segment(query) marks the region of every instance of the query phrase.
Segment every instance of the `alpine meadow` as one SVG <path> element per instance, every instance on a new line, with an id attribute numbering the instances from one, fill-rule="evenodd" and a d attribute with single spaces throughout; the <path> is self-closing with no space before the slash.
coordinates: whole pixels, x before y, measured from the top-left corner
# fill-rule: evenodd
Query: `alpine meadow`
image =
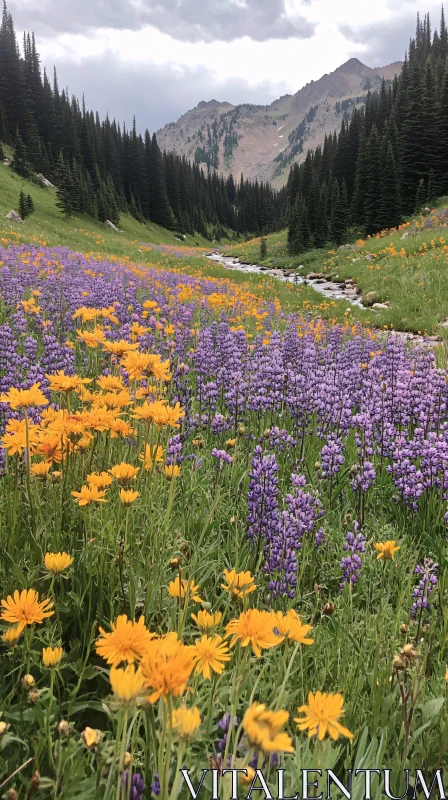
<path id="1" fill-rule="evenodd" d="M 117 29 L 120 4 L 99 4 L 107 20 L 95 29 L 96 0 L 65 30 L 63 1 L 42 11 L 23 0 L 39 32 L 24 34 L 19 2 L 8 8 L 4 0 L 0 37 L 0 792 L 2 800 L 234 800 L 245 799 L 448 797 L 448 35 L 443 7 L 437 27 L 423 14 L 405 53 L 393 51 L 393 63 L 373 69 L 352 57 L 330 74 L 268 104 L 203 101 L 154 133 L 139 127 L 154 99 L 123 124 L 119 94 L 107 98 L 117 115 L 101 114 L 47 76 L 48 55 L 76 45 L 80 59 L 60 59 L 75 79 L 87 41 L 94 50 L 106 30 L 137 37 L 149 29 L 202 55 L 215 45 L 232 48 L 237 35 L 226 29 L 233 14 L 247 48 L 294 41 L 299 51 L 313 31 L 297 15 L 272 22 L 263 2 L 213 4 L 194 16 L 195 3 L 122 3 L 132 19 Z M 191 86 L 179 67 L 177 79 L 191 98 Z M 168 32 L 158 21 L 172 4 Z M 309 14 L 326 2 L 299 4 Z M 250 100 L 256 89 L 242 76 Z M 165 99 L 162 71 L 157 99 Z M 238 99 L 237 80 L 227 84 Z"/>

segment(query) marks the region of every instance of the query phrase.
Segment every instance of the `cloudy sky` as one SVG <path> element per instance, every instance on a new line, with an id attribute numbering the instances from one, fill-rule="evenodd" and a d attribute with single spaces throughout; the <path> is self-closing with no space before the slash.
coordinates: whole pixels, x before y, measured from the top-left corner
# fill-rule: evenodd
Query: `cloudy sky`
<path id="1" fill-rule="evenodd" d="M 286 93 L 293 93 L 306 84 L 333 70 L 353 55 L 374 68 L 402 59 L 414 27 L 417 10 L 422 14 L 429 11 L 435 24 L 439 22 L 440 4 L 429 0 L 271 0 L 75 0 L 7 0 L 18 32 L 34 29 L 43 63 L 50 72 L 56 64 L 60 86 L 79 96 L 84 92 L 87 106 L 129 124 L 135 112 L 140 131 L 147 127 L 152 131 L 177 118 L 200 101 L 213 99 L 266 104 Z"/>

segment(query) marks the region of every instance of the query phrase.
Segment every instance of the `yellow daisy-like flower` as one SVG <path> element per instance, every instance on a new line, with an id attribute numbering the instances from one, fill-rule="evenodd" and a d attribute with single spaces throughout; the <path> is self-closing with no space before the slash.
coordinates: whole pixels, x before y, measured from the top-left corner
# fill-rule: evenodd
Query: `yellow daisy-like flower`
<path id="1" fill-rule="evenodd" d="M 139 492 L 130 490 L 126 490 L 122 488 L 120 491 L 120 499 L 122 503 L 125 507 L 130 507 L 135 501 L 139 496 Z"/>
<path id="2" fill-rule="evenodd" d="M 106 488 L 113 483 L 113 479 L 111 475 L 107 472 L 103 471 L 104 472 L 98 473 L 94 472 L 87 475 L 86 479 L 88 486 L 96 486 L 97 489 L 102 490 Z"/>
<path id="3" fill-rule="evenodd" d="M 79 492 L 72 491 L 71 493 L 73 497 L 77 499 L 78 506 L 84 506 L 89 505 L 95 502 L 108 502 L 105 498 L 106 491 L 101 491 L 95 486 L 87 485 L 83 485 Z"/>
<path id="4" fill-rule="evenodd" d="M 135 479 L 140 468 L 132 465 L 125 462 L 121 462 L 121 463 L 114 466 L 109 470 L 110 474 L 117 480 L 119 484 L 123 486 L 127 486 L 131 481 Z"/>
<path id="5" fill-rule="evenodd" d="M 285 615 L 281 612 L 274 613 L 275 621 L 275 627 L 284 639 L 299 642 L 306 645 L 311 645 L 314 643 L 314 639 L 306 638 L 308 634 L 312 629 L 311 625 L 303 625 L 300 617 L 294 609 L 290 609 Z"/>
<path id="6" fill-rule="evenodd" d="M 184 599 L 188 592 L 188 594 L 191 600 L 198 603 L 204 602 L 198 593 L 200 589 L 193 580 L 187 580 L 177 577 L 168 584 L 168 591 L 171 597 L 180 599 Z"/>
<path id="7" fill-rule="evenodd" d="M 239 773 L 238 777 L 238 781 L 240 785 L 245 786 L 251 786 L 252 783 L 256 775 L 256 770 L 248 765 L 245 767 L 246 775 Z"/>
<path id="8" fill-rule="evenodd" d="M 115 341 L 104 340 L 102 343 L 102 348 L 118 358 L 123 358 L 124 354 L 130 351 L 135 350 L 139 348 L 139 343 L 129 343 L 122 339 L 123 340 Z"/>
<path id="9" fill-rule="evenodd" d="M 377 560 L 394 560 L 394 554 L 401 548 L 395 544 L 395 540 L 389 540 L 383 543 L 377 543 L 374 545 L 376 550 L 378 551 Z"/>
<path id="10" fill-rule="evenodd" d="M 172 480 L 173 478 L 177 478 L 180 474 L 181 471 L 179 466 L 177 465 L 166 465 L 165 468 L 165 475 L 168 480 Z"/>
<path id="11" fill-rule="evenodd" d="M 327 732 L 333 740 L 337 740 L 340 734 L 352 740 L 353 735 L 350 731 L 339 723 L 339 719 L 344 713 L 344 699 L 341 694 L 321 693 L 319 690 L 315 695 L 310 692 L 308 696 L 308 705 L 304 705 L 298 708 L 299 713 L 303 713 L 305 717 L 299 718 L 295 718 L 299 731 L 308 730 L 308 736 L 311 737 L 317 734 L 319 740 L 323 740 Z"/>
<path id="12" fill-rule="evenodd" d="M 39 388 L 41 384 L 39 382 L 34 384 L 28 389 L 18 389 L 12 386 L 7 393 L 2 393 L 0 396 L 0 402 L 8 404 L 12 410 L 16 410 L 19 408 L 27 408 L 33 406 L 46 406 L 49 402 L 48 400 Z"/>
<path id="13" fill-rule="evenodd" d="M 261 658 L 261 649 L 267 649 L 277 645 L 284 640 L 274 632 L 276 621 L 273 615 L 269 612 L 256 609 L 251 609 L 242 613 L 239 618 L 232 619 L 226 626 L 226 637 L 233 636 L 230 647 L 233 647 L 238 640 L 242 648 L 251 645 L 256 657 Z"/>
<path id="14" fill-rule="evenodd" d="M 143 405 L 136 408 L 133 417 L 139 419 L 148 423 L 152 422 L 159 427 L 167 426 L 176 428 L 180 428 L 180 421 L 185 415 L 185 410 L 181 407 L 179 403 L 172 407 L 167 404 L 165 400 L 157 400 L 150 403 L 146 402 Z"/>
<path id="15" fill-rule="evenodd" d="M 147 645 L 145 653 L 141 663 L 141 667 L 145 680 L 146 686 L 153 691 L 147 698 L 150 703 L 156 703 L 161 696 L 165 700 L 168 695 L 179 696 L 184 693 L 195 664 L 195 648 L 184 645 L 178 638 L 176 633 L 172 632 L 165 637 L 154 639 Z"/>
<path id="16" fill-rule="evenodd" d="M 175 709 L 172 713 L 171 720 L 171 726 L 174 731 L 180 738 L 185 740 L 191 738 L 196 733 L 200 726 L 201 722 L 200 714 L 198 708 L 195 707 L 188 709 L 182 705 L 179 709 Z"/>
<path id="17" fill-rule="evenodd" d="M 81 736 L 85 746 L 89 749 L 99 744 L 100 740 L 100 736 L 98 731 L 89 727 L 86 727 L 83 732 Z"/>
<path id="18" fill-rule="evenodd" d="M 191 617 L 194 621 L 199 629 L 203 631 L 209 631 L 218 626 L 221 621 L 223 616 L 221 612 L 210 613 L 205 610 L 201 610 L 196 614 L 191 614 Z"/>
<path id="19" fill-rule="evenodd" d="M 226 582 L 227 583 L 221 584 L 221 588 L 235 596 L 242 598 L 256 590 L 256 586 L 254 582 L 254 577 L 252 576 L 250 571 L 244 572 L 238 572 L 234 569 L 230 570 L 225 569 L 223 574 Z"/>
<path id="20" fill-rule="evenodd" d="M 87 378 L 81 378 L 77 375 L 71 376 L 66 376 L 63 370 L 59 370 L 54 374 L 50 375 L 46 375 L 50 385 L 50 389 L 55 392 L 62 392 L 69 393 L 91 383 L 91 379 Z"/>
<path id="21" fill-rule="evenodd" d="M 63 655 L 63 648 L 61 647 L 52 648 L 48 647 L 43 649 L 42 654 L 42 658 L 44 665 L 48 668 L 53 668 L 59 665 Z"/>
<path id="22" fill-rule="evenodd" d="M 11 627 L 2 634 L 1 638 L 4 643 L 12 647 L 16 645 L 21 635 L 22 631 L 17 627 Z"/>
<path id="23" fill-rule="evenodd" d="M 68 553 L 64 552 L 60 552 L 55 554 L 51 553 L 46 553 L 44 558 L 44 562 L 46 569 L 50 572 L 54 574 L 58 574 L 62 572 L 68 568 L 72 564 L 74 559 Z"/>
<path id="24" fill-rule="evenodd" d="M 267 611 L 260 611 L 256 608 L 251 608 L 247 611 L 245 611 L 236 619 L 232 619 L 226 626 L 226 636 L 233 636 L 230 647 L 234 647 L 238 640 L 242 648 L 251 645 L 256 657 L 261 658 L 261 650 L 273 647 L 283 641 L 282 637 L 277 635 L 274 631 L 276 624 L 274 616 Z"/>
<path id="25" fill-rule="evenodd" d="M 124 704 L 133 704 L 137 698 L 143 694 L 145 683 L 140 667 L 136 669 L 133 664 L 129 664 L 125 669 L 112 667 L 110 671 L 110 680 L 111 686 L 115 699 Z"/>
<path id="26" fill-rule="evenodd" d="M 152 447 L 148 444 L 146 444 L 144 452 L 140 454 L 139 458 L 143 461 L 145 470 L 149 471 L 152 469 L 154 462 L 159 463 L 163 462 L 164 458 L 164 455 L 162 446 Z"/>
<path id="27" fill-rule="evenodd" d="M 279 752 L 294 753 L 291 737 L 282 730 L 289 718 L 289 713 L 283 710 L 275 711 L 267 710 L 265 704 L 260 704 L 255 702 L 246 712 L 243 721 L 243 728 L 250 744 L 265 753 Z"/>
<path id="28" fill-rule="evenodd" d="M 141 659 L 148 644 L 155 635 L 146 629 L 143 616 L 136 622 L 128 619 L 126 615 L 119 615 L 115 623 L 110 623 L 112 629 L 111 632 L 106 632 L 101 626 L 99 629 L 101 635 L 96 642 L 96 651 L 98 655 L 105 659 L 107 663 L 116 666 L 125 661 L 130 664 L 137 660 Z"/>
<path id="29" fill-rule="evenodd" d="M 46 480 L 48 477 L 51 466 L 51 462 L 47 461 L 42 461 L 31 465 L 30 470 L 31 476 Z"/>
<path id="30" fill-rule="evenodd" d="M 112 375 L 102 375 L 96 380 L 97 384 L 103 391 L 110 392 L 119 392 L 125 389 L 122 378 Z"/>
<path id="31" fill-rule="evenodd" d="M 226 662 L 230 661 L 229 647 L 221 636 L 211 637 L 204 635 L 200 639 L 196 640 L 194 647 L 195 651 L 196 665 L 195 670 L 196 674 L 202 674 L 203 678 L 210 680 L 212 671 L 218 674 L 222 674 Z"/>
<path id="32" fill-rule="evenodd" d="M 39 594 L 33 589 L 29 590 L 23 590 L 20 594 L 17 589 L 13 595 L 9 595 L 6 600 L 2 599 L 1 604 L 3 608 L 1 615 L 1 619 L 12 624 L 17 624 L 20 632 L 28 625 L 38 624 L 42 624 L 45 619 L 56 613 L 51 609 L 54 604 L 47 598 L 39 602 Z"/>

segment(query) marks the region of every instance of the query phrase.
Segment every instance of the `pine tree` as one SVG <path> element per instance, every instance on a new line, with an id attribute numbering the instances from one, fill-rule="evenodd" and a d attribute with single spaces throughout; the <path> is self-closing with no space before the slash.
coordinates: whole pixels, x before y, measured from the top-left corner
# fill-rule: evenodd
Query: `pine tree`
<path id="1" fill-rule="evenodd" d="M 419 211 L 422 207 L 427 201 L 427 190 L 425 180 L 421 178 L 418 185 L 416 194 L 414 207 L 414 211 Z"/>
<path id="2" fill-rule="evenodd" d="M 380 213 L 379 213 L 381 198 L 381 177 L 382 173 L 381 152 L 380 142 L 376 126 L 374 123 L 369 137 L 367 149 L 367 167 L 366 174 L 367 182 L 364 205 L 365 211 L 365 232 L 370 235 L 378 230 Z"/>
<path id="3" fill-rule="evenodd" d="M 67 218 L 71 217 L 73 213 L 73 194 L 70 171 L 65 161 L 61 152 L 59 157 L 56 176 L 57 182 L 57 187 L 56 192 L 57 200 L 56 205 Z"/>
<path id="4" fill-rule="evenodd" d="M 29 178 L 31 170 L 28 161 L 26 149 L 18 129 L 17 128 L 14 146 L 14 155 L 11 164 L 11 169 L 17 173 L 20 176 L 24 178 Z"/>
<path id="5" fill-rule="evenodd" d="M 1 140 L 0 143 L 0 162 L 4 161 L 6 158 L 5 152 L 1 143 Z"/>
<path id="6" fill-rule="evenodd" d="M 291 213 L 288 234 L 288 251 L 290 255 L 298 255 L 309 249 L 311 239 L 308 220 L 307 208 L 303 196 L 299 194 L 295 202 Z"/>
<path id="7" fill-rule="evenodd" d="M 19 197 L 18 208 L 18 212 L 23 221 L 24 220 L 25 220 L 28 215 L 28 209 L 25 195 L 23 191 L 21 190 Z"/>
<path id="8" fill-rule="evenodd" d="M 260 242 L 260 260 L 265 260 L 267 256 L 267 244 L 266 237 L 262 235 Z"/>
<path id="9" fill-rule="evenodd" d="M 26 198 L 27 210 L 28 214 L 27 215 L 29 216 L 34 213 L 35 209 L 34 201 L 33 200 L 30 194 L 28 194 Z"/>
<path id="10" fill-rule="evenodd" d="M 327 243 L 329 238 L 327 210 L 328 202 L 328 195 L 327 186 L 324 182 L 321 187 L 319 202 L 314 235 L 314 247 L 319 248 L 324 247 Z"/>
<path id="11" fill-rule="evenodd" d="M 151 150 L 149 166 L 149 185 L 150 207 L 150 219 L 155 223 L 172 230 L 175 226 L 174 218 L 168 202 L 162 158 L 155 134 L 153 134 L 151 146 Z"/>
<path id="12" fill-rule="evenodd" d="M 331 195 L 331 213 L 329 231 L 331 240 L 337 245 L 342 244 L 346 233 L 347 221 L 346 192 L 341 192 L 339 186 L 338 181 L 334 178 Z"/>
<path id="13" fill-rule="evenodd" d="M 400 206 L 399 183 L 395 160 L 389 136 L 385 135 L 382 145 L 382 167 L 381 194 L 377 222 L 379 229 L 385 229 L 389 227 L 395 227 L 400 222 Z"/>

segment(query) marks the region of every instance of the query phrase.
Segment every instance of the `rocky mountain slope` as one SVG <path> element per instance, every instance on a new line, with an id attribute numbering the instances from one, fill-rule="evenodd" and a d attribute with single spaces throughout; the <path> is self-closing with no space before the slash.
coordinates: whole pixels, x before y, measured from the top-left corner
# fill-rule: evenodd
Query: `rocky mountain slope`
<path id="1" fill-rule="evenodd" d="M 367 91 L 379 89 L 383 78 L 390 82 L 401 70 L 402 62 L 396 62 L 385 67 L 371 69 L 354 57 L 331 73 L 306 85 L 294 95 L 285 95 L 267 106 L 245 104 L 234 106 L 230 103 L 214 100 L 200 102 L 196 108 L 187 112 L 176 122 L 170 123 L 156 133 L 161 148 L 181 154 L 201 165 L 214 167 L 227 176 L 231 171 L 236 177 L 242 172 L 247 178 L 271 181 L 274 186 L 282 186 L 287 179 L 291 165 L 304 159 L 308 149 L 323 143 L 325 135 L 339 129 L 344 115 L 349 115 L 354 106 L 365 102 Z"/>

